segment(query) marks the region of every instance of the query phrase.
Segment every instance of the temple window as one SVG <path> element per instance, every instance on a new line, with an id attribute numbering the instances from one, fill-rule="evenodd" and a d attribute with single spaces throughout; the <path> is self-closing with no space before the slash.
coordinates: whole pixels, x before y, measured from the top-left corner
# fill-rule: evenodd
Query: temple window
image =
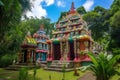
<path id="1" fill-rule="evenodd" d="M 82 30 L 81 33 L 81 35 L 84 35 L 86 32 Z"/>
<path id="2" fill-rule="evenodd" d="M 48 50 L 48 45 L 46 43 L 46 50 Z"/>
<path id="3" fill-rule="evenodd" d="M 41 49 L 42 49 L 42 45 L 40 44 L 38 44 L 38 48 Z"/>
<path id="4" fill-rule="evenodd" d="M 44 44 L 42 43 L 41 42 L 42 46 L 42 50 L 44 48 Z"/>
<path id="5" fill-rule="evenodd" d="M 61 31 L 61 28 L 59 28 L 59 31 Z"/>
<path id="6" fill-rule="evenodd" d="M 55 38 L 55 35 L 53 35 L 53 38 Z"/>
<path id="7" fill-rule="evenodd" d="M 75 32 L 75 35 L 79 35 L 79 32 Z"/>
<path id="8" fill-rule="evenodd" d="M 84 41 L 84 42 L 85 47 L 88 51 L 89 43 L 88 41 Z"/>
<path id="9" fill-rule="evenodd" d="M 46 51 L 46 44 L 44 44 L 44 48 Z"/>
<path id="10" fill-rule="evenodd" d="M 56 33 L 55 38 L 57 38 L 57 34 Z"/>
<path id="11" fill-rule="evenodd" d="M 70 32 L 70 35 L 71 37 L 74 36 L 74 32 Z"/>
<path id="12" fill-rule="evenodd" d="M 63 34 L 60 34 L 60 37 L 63 37 Z"/>
<path id="13" fill-rule="evenodd" d="M 65 29 L 61 28 L 61 32 L 62 31 Z"/>

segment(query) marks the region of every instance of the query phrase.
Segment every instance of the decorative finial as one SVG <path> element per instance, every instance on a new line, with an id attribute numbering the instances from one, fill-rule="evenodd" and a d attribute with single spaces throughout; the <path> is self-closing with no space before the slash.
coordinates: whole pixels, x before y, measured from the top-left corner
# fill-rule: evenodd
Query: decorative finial
<path id="1" fill-rule="evenodd" d="M 40 26 L 40 30 L 44 30 L 44 25 L 42 23 Z"/>
<path id="2" fill-rule="evenodd" d="M 71 14 L 75 13 L 75 11 L 74 2 L 72 2 L 71 8 L 69 14 Z"/>
<path id="3" fill-rule="evenodd" d="M 31 34 L 29 30 L 27 33 L 28 38 L 29 37 L 31 37 Z"/>

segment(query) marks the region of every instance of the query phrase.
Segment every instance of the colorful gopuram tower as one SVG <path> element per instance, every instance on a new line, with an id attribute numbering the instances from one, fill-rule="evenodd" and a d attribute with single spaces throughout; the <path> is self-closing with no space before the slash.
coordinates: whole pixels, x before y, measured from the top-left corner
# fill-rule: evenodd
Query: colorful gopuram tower
<path id="1" fill-rule="evenodd" d="M 31 32 L 28 32 L 27 35 L 26 35 L 24 40 L 21 46 L 21 50 L 19 54 L 18 55 L 18 62 L 21 63 L 29 63 L 27 64 L 31 63 L 35 63 L 36 62 L 36 58 L 35 55 L 36 57 L 36 52 L 37 44 L 34 38 L 33 39 L 30 33 Z"/>
<path id="2" fill-rule="evenodd" d="M 89 57 L 87 55 L 88 51 L 92 51 L 93 38 L 92 40 L 90 31 L 88 31 L 87 24 L 82 18 L 82 14 L 81 16 L 75 9 L 73 1 L 71 7 L 71 8 L 68 14 L 65 15 L 67 16 L 62 16 L 62 20 L 61 18 L 56 25 L 56 29 L 53 31 L 52 32 L 52 39 L 48 40 L 47 41 L 48 45 L 49 43 L 49 51 L 47 59 L 47 61 L 62 60 L 77 62 L 85 62 L 83 61 L 87 62 L 91 61 Z"/>
<path id="3" fill-rule="evenodd" d="M 46 34 L 44 30 L 44 26 L 42 25 L 41 25 L 39 30 L 35 33 L 34 34 L 33 36 L 34 38 L 37 42 L 38 49 L 37 47 L 36 52 L 36 59 L 40 59 L 42 61 L 46 61 L 48 50 L 48 43 L 47 45 L 46 40 L 50 39 L 49 38 Z"/>

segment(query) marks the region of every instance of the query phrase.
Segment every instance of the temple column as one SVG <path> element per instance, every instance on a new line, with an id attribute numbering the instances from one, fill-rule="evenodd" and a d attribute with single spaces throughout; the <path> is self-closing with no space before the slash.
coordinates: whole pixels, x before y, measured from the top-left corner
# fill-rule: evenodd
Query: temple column
<path id="1" fill-rule="evenodd" d="M 51 60 L 53 60 L 54 59 L 53 54 L 53 45 L 51 41 Z"/>
<path id="2" fill-rule="evenodd" d="M 77 57 L 80 61 L 80 53 L 79 55 L 80 51 L 80 42 L 78 40 L 77 45 Z"/>
<path id="3" fill-rule="evenodd" d="M 36 62 L 36 54 L 34 50 L 33 53 L 34 61 L 32 62 Z"/>
<path id="4" fill-rule="evenodd" d="M 30 51 L 28 49 L 27 52 L 27 58 L 26 62 L 29 63 L 29 58 L 30 54 L 29 56 Z"/>
<path id="5" fill-rule="evenodd" d="M 24 53 L 26 52 L 22 51 L 22 63 L 24 63 Z"/>
<path id="6" fill-rule="evenodd" d="M 67 51 L 67 60 L 69 60 L 69 43 L 67 39 L 66 43 Z"/>
<path id="7" fill-rule="evenodd" d="M 32 56 L 31 54 L 32 62 L 33 64 L 34 60 L 34 50 L 32 50 Z"/>
<path id="8" fill-rule="evenodd" d="M 90 40 L 89 45 L 89 50 L 92 51 L 92 42 Z"/>
<path id="9" fill-rule="evenodd" d="M 60 46 L 61 58 L 60 60 L 62 60 L 62 40 L 60 43 Z"/>
<path id="10" fill-rule="evenodd" d="M 74 52 L 75 56 L 74 61 L 78 60 L 77 59 L 76 52 L 76 39 L 74 39 Z"/>
<path id="11" fill-rule="evenodd" d="M 51 44 L 52 43 L 48 44 L 48 50 L 47 61 L 51 61 L 50 60 L 52 57 L 51 48 Z"/>

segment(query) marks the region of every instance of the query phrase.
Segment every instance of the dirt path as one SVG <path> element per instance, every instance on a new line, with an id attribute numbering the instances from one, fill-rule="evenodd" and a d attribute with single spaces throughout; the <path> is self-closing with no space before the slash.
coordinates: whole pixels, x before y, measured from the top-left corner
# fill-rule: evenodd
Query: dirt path
<path id="1" fill-rule="evenodd" d="M 83 76 L 76 80 L 96 80 L 96 78 L 93 74 L 92 72 L 89 72 L 83 75 Z"/>

